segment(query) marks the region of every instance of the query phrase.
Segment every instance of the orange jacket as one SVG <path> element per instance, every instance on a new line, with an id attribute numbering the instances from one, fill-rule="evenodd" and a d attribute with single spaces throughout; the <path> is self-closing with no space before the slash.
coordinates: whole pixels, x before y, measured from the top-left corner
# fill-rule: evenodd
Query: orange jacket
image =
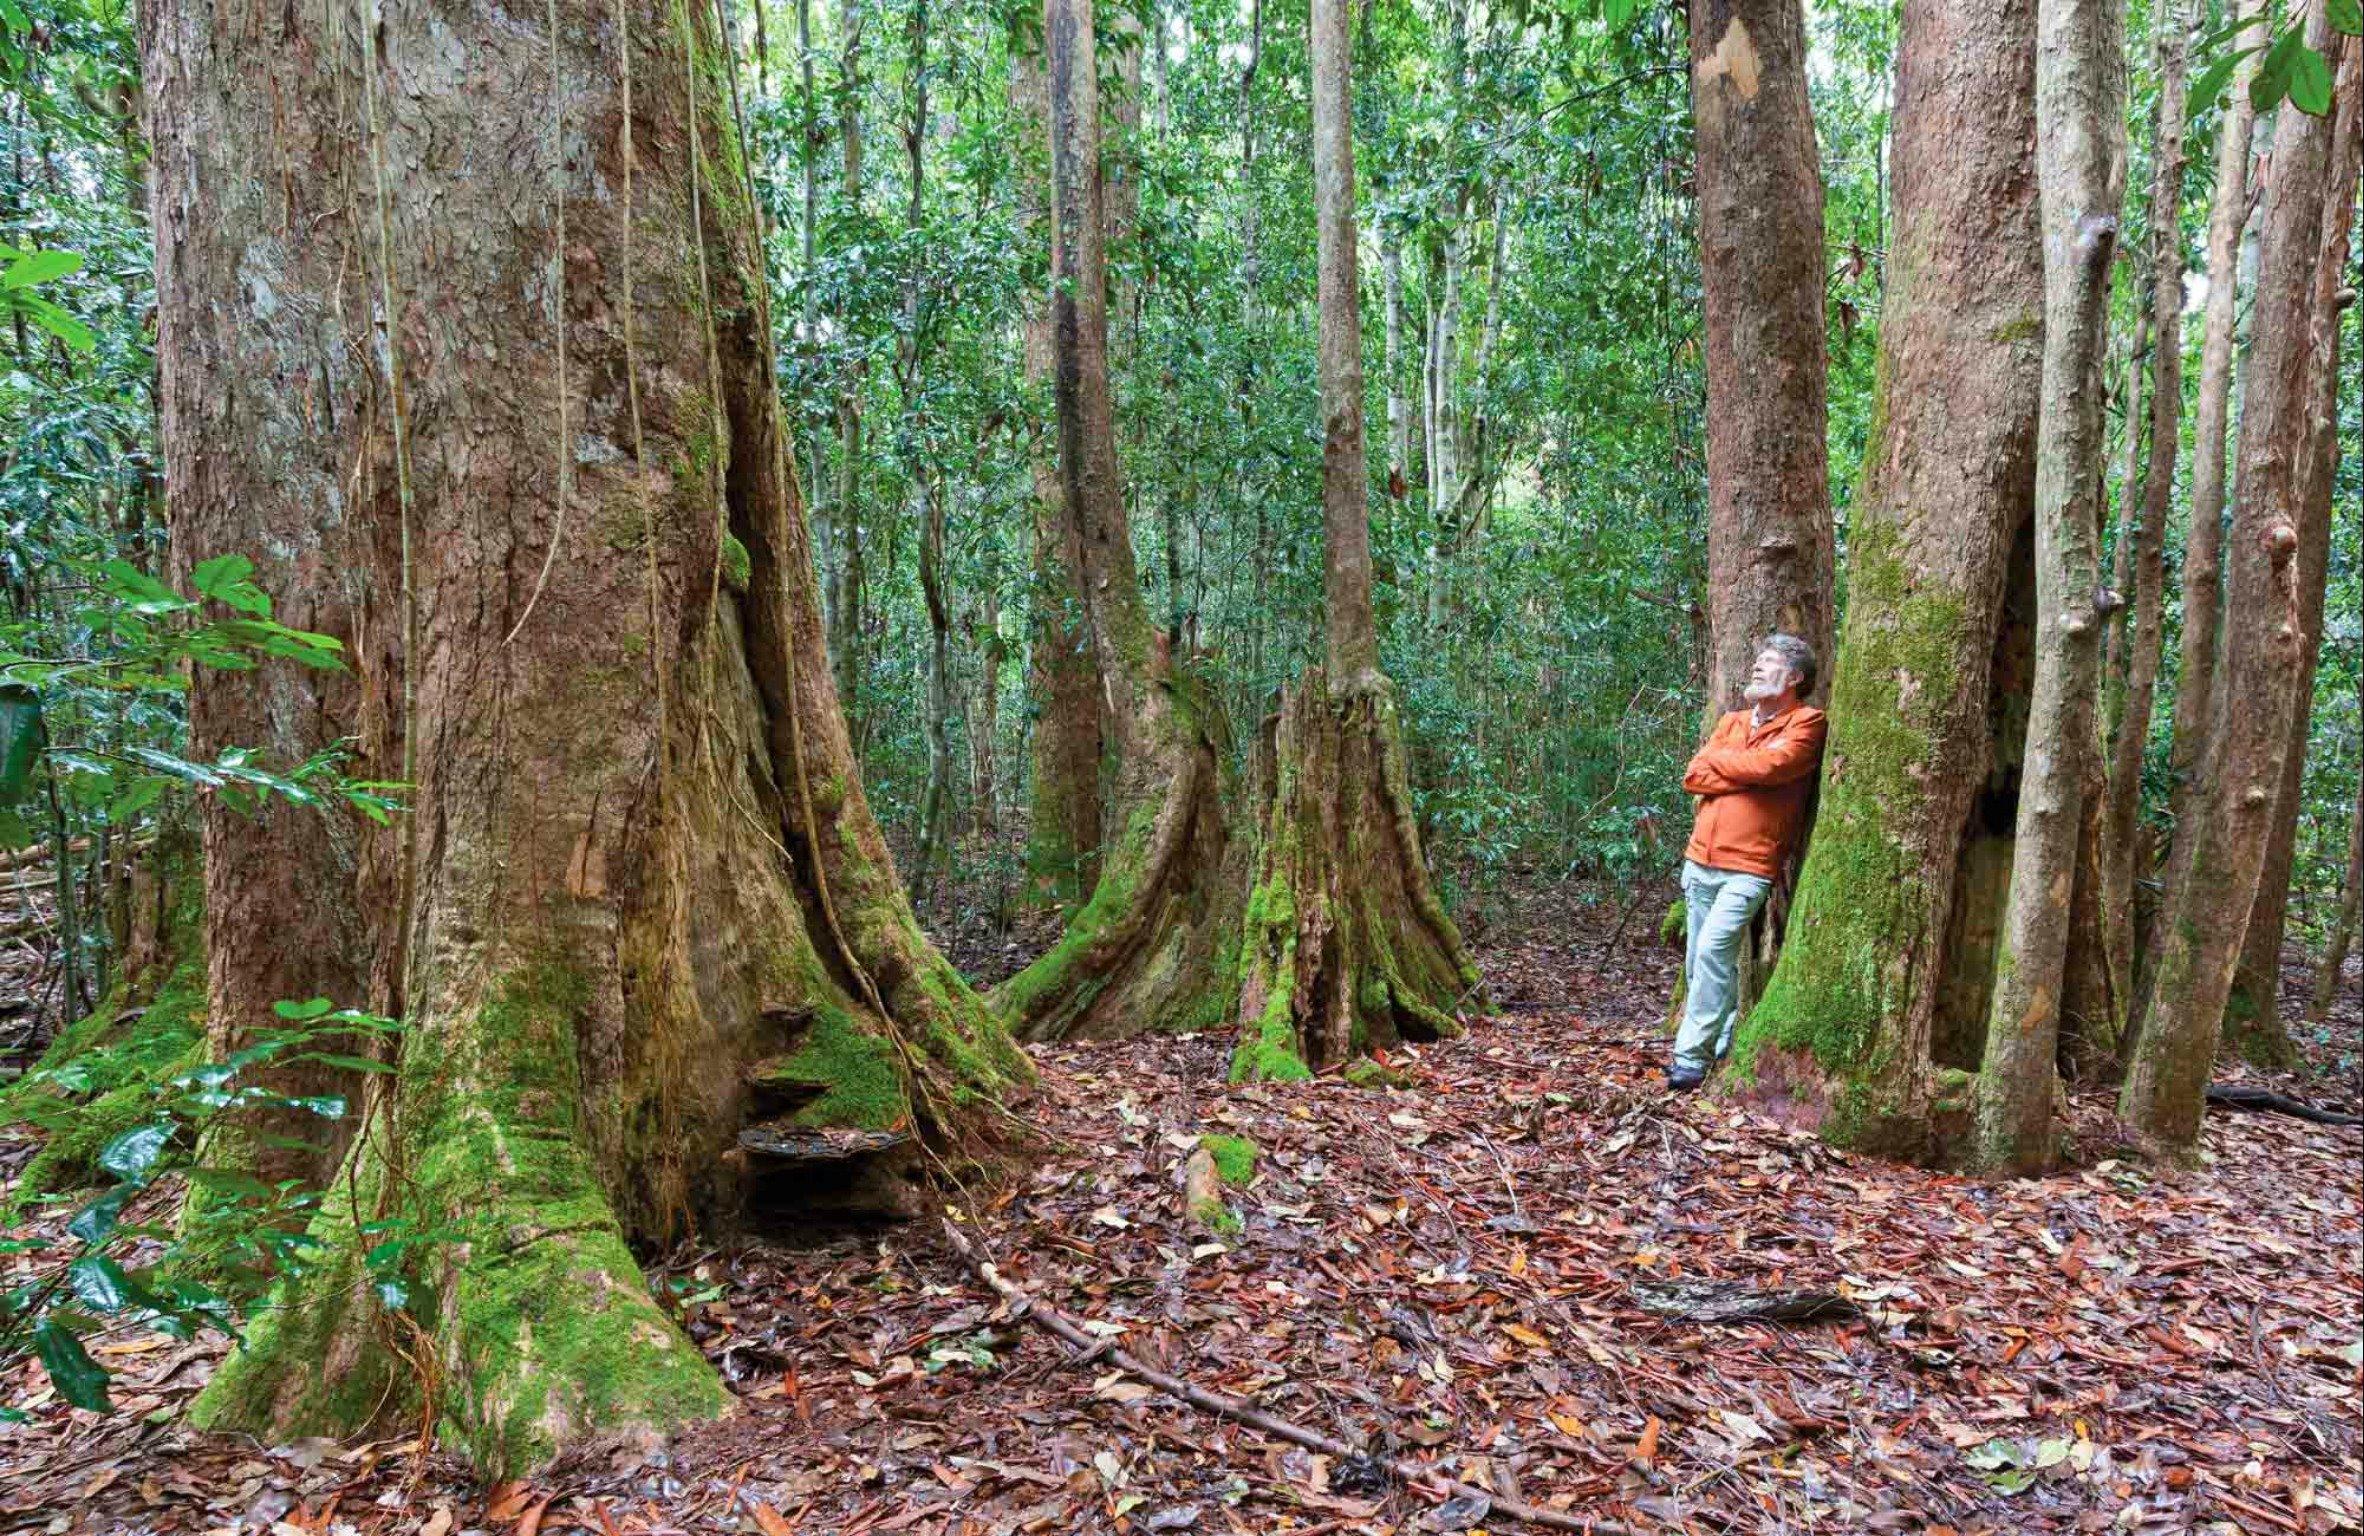
<path id="1" fill-rule="evenodd" d="M 1824 712 L 1799 704 L 1761 726 L 1752 726 L 1750 709 L 1723 714 L 1687 768 L 1682 787 L 1700 799 L 1685 857 L 1706 867 L 1776 878 L 1801 828 L 1812 794 L 1827 727 Z"/>

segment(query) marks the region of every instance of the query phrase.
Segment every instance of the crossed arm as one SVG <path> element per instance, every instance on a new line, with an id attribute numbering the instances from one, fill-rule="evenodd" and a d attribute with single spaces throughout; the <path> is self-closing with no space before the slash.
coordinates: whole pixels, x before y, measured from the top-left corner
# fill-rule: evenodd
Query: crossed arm
<path id="1" fill-rule="evenodd" d="M 1818 717 L 1786 731 L 1762 747 L 1707 745 L 1689 763 L 1683 782 L 1684 789 L 1693 795 L 1712 796 L 1747 789 L 1783 785 L 1811 775 L 1817 768 L 1827 723 Z"/>

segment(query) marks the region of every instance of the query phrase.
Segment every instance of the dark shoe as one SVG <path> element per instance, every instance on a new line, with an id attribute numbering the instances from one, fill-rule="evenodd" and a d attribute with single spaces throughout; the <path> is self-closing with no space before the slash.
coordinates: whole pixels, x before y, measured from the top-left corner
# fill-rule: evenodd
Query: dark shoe
<path id="1" fill-rule="evenodd" d="M 1668 1070 L 1667 1087 L 1672 1092 L 1688 1092 L 1698 1089 L 1704 1081 L 1705 1074 L 1703 1070 L 1674 1067 Z"/>

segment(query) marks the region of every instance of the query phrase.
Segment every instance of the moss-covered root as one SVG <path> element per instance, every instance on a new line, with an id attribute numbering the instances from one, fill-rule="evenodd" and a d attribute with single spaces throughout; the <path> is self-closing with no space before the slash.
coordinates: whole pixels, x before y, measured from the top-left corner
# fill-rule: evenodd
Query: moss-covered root
<path id="1" fill-rule="evenodd" d="M 661 1434 L 729 1411 L 730 1396 L 713 1370 L 653 1301 L 583 1148 L 574 1072 L 574 1018 L 582 1001 L 561 975 L 526 973 L 498 986 L 487 1004 L 440 1029 L 413 1029 L 397 1081 L 397 1116 L 359 1141 L 316 1228 L 328 1257 L 283 1294 L 197 1400 L 192 1416 L 201 1426 L 277 1435 L 357 1433 L 431 1406 L 436 1422 L 486 1475 L 520 1474 L 572 1449 Z M 382 1281 L 400 1285 L 401 1312 L 388 1311 Z M 365 1260 L 398 1243 L 394 1264 Z"/>
<path id="2" fill-rule="evenodd" d="M 1273 797 L 1245 922 L 1240 1037 L 1231 1066 L 1232 1081 L 1291 1080 L 1407 1039 L 1433 1039 L 1460 1033 L 1455 1010 L 1480 994 L 1480 976 L 1427 880 L 1411 818 L 1398 721 L 1383 678 L 1334 692 L 1316 668 L 1284 700 L 1276 737 Z"/>
<path id="3" fill-rule="evenodd" d="M 1182 708 L 1179 695 L 1171 712 L 1172 740 L 1155 772 L 1129 773 L 1122 824 L 1103 847 L 1101 872 L 1091 897 L 1071 920 L 1059 944 L 997 989 L 992 1002 L 1020 1039 L 1108 1038 L 1213 1027 L 1227 1017 L 1236 994 L 1240 879 L 1230 860 L 1232 844 L 1222 812 L 1222 772 L 1214 735 L 1198 726 L 1199 708 Z"/>

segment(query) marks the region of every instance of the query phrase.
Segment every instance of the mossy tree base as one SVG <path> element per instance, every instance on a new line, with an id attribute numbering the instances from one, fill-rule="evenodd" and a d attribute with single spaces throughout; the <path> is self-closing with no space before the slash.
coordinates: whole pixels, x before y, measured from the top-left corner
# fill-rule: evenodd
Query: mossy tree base
<path id="1" fill-rule="evenodd" d="M 509 978 L 483 1005 L 410 1044 L 396 1085 L 353 1150 L 313 1228 L 321 1260 L 301 1284 L 283 1291 L 196 1401 L 191 1418 L 201 1428 L 248 1431 L 275 1439 L 304 1435 L 347 1436 L 429 1415 L 489 1475 L 511 1475 L 593 1442 L 661 1433 L 729 1411 L 730 1397 L 717 1375 L 654 1302 L 583 1147 L 580 1098 L 572 1087 L 579 992 L 554 973 Z"/>
<path id="2" fill-rule="evenodd" d="M 1056 946 L 1002 985 L 992 1000 L 1019 1039 L 1119 1038 L 1148 1032 L 1176 1032 L 1213 1027 L 1227 1015 L 1235 981 L 1241 879 L 1223 810 L 1225 730 L 1212 702 L 1188 675 L 1174 671 L 1151 685 L 1169 693 L 1153 719 L 1164 741 L 1144 762 L 1128 763 L 1118 785 L 1122 819 L 1103 843 L 1099 878 Z"/>
<path id="3" fill-rule="evenodd" d="M 1391 688 L 1383 676 L 1367 673 L 1334 690 L 1318 667 L 1284 694 L 1275 740 L 1272 795 L 1244 932 L 1239 1041 L 1230 1070 L 1233 1081 L 1296 1079 L 1408 1039 L 1429 1040 L 1460 1033 L 1457 1010 L 1482 996 L 1479 973 L 1428 881 L 1411 812 L 1403 746 Z"/>

